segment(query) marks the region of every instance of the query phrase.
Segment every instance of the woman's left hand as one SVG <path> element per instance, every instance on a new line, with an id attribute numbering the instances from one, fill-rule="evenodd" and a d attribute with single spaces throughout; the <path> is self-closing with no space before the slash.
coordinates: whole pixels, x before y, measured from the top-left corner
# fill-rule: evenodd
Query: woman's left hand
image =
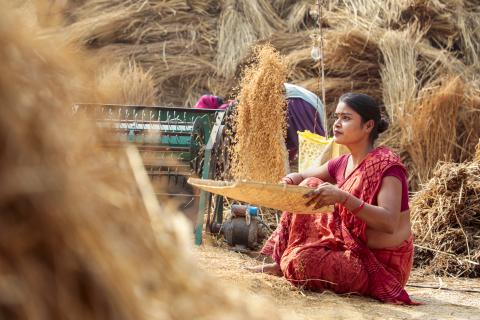
<path id="1" fill-rule="evenodd" d="M 344 195 L 344 191 L 340 189 L 336 186 L 326 182 L 320 185 L 314 190 L 311 191 L 303 196 L 306 198 L 311 198 L 305 205 L 310 206 L 315 203 L 314 209 L 317 209 L 327 205 L 332 205 L 336 203 L 342 202 L 347 195 Z"/>

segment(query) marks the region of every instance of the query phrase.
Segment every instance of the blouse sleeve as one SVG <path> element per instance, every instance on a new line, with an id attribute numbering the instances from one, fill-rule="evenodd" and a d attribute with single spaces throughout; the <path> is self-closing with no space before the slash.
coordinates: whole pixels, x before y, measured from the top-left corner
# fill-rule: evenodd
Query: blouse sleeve
<path id="1" fill-rule="evenodd" d="M 385 171 L 383 177 L 390 176 L 397 178 L 401 183 L 402 187 L 401 209 L 402 212 L 409 209 L 408 187 L 408 184 L 407 177 L 404 170 L 403 170 L 398 166 L 393 166 Z"/>
<path id="2" fill-rule="evenodd" d="M 344 159 L 345 155 L 343 155 L 338 157 L 337 157 L 328 161 L 328 165 L 327 166 L 329 175 L 336 181 L 338 180 L 337 177 L 338 171 L 343 159 Z"/>

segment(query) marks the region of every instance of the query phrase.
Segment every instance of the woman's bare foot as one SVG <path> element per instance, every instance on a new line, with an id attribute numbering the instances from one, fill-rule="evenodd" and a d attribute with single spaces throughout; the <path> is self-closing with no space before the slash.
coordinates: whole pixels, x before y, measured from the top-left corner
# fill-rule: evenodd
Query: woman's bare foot
<path id="1" fill-rule="evenodd" d="M 283 274 L 278 264 L 274 262 L 274 263 L 263 264 L 258 266 L 252 267 L 246 267 L 247 270 L 258 273 L 265 273 L 277 276 L 282 276 Z"/>

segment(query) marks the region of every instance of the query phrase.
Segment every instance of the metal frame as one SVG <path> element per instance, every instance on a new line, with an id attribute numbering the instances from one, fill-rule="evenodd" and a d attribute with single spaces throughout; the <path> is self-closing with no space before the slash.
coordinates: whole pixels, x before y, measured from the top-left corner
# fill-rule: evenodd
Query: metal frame
<path id="1" fill-rule="evenodd" d="M 214 167 L 212 161 L 212 153 L 215 148 L 218 147 L 217 142 L 217 137 L 218 133 L 221 128 L 225 114 L 225 112 L 218 112 L 215 122 L 209 137 L 208 143 L 207 143 L 204 155 L 204 163 L 202 171 L 202 179 L 211 179 L 213 176 L 213 171 Z M 202 190 L 200 194 L 199 209 L 197 219 L 197 223 L 194 230 L 195 234 L 195 244 L 200 245 L 202 244 L 202 234 L 204 222 L 204 216 L 207 210 L 210 210 L 211 204 L 212 194 Z M 216 207 L 215 214 L 218 219 L 218 212 L 216 212 L 220 209 Z M 222 204 L 223 202 L 223 196 L 222 198 Z"/>

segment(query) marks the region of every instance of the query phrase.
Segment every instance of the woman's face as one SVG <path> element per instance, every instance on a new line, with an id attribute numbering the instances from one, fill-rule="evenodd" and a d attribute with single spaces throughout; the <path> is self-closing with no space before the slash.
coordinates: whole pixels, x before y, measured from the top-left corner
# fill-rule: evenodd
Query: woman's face
<path id="1" fill-rule="evenodd" d="M 373 119 L 363 123 L 361 116 L 344 102 L 339 102 L 336 109 L 335 114 L 336 119 L 333 127 L 334 137 L 334 141 L 343 145 L 353 145 L 369 139 L 369 135 L 373 128 Z"/>

